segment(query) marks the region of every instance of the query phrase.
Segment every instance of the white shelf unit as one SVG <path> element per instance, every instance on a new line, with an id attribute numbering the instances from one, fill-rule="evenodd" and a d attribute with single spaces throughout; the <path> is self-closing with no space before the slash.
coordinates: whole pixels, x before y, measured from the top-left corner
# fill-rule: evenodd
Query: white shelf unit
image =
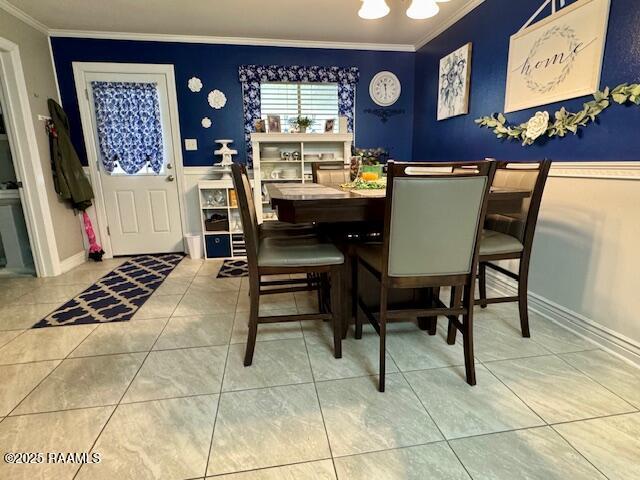
<path id="1" fill-rule="evenodd" d="M 262 213 L 265 221 L 277 219 L 275 213 L 271 210 L 266 193 L 261 184 L 275 182 L 312 183 L 311 165 L 316 162 L 331 162 L 342 161 L 345 165 L 350 163 L 353 134 L 349 133 L 306 133 L 302 134 L 294 133 L 252 133 L 251 138 L 253 153 L 253 165 L 256 191 L 262 191 L 263 200 Z M 299 160 L 282 160 L 280 156 L 281 152 L 298 152 Z M 267 152 L 264 147 L 271 147 L 272 151 Z M 321 158 L 311 157 L 321 155 Z"/>
<path id="2" fill-rule="evenodd" d="M 233 181 L 222 179 L 218 180 L 203 180 L 198 183 L 198 189 L 202 231 L 205 250 L 205 259 L 221 259 L 244 258 L 246 254 L 239 209 L 237 205 L 232 205 L 230 192 L 234 190 Z M 226 217 L 227 221 L 223 229 L 212 231 L 207 231 L 205 221 L 217 212 Z M 259 217 L 261 217 L 262 203 L 259 194 L 256 198 L 256 207 Z M 254 191 L 259 192 L 259 181 L 256 189 L 255 180 L 251 180 Z"/>

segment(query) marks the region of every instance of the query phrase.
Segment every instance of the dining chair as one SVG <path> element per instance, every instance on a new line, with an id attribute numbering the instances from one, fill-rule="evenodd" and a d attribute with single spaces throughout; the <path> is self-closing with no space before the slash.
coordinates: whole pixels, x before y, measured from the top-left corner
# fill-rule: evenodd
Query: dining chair
<path id="1" fill-rule="evenodd" d="M 252 364 L 259 324 L 286 322 L 296 322 L 306 320 L 331 320 L 333 332 L 335 358 L 341 358 L 342 325 L 340 316 L 341 296 L 341 272 L 344 262 L 344 256 L 333 244 L 322 241 L 319 236 L 289 237 L 272 237 L 259 235 L 255 204 L 251 200 L 251 185 L 245 167 L 236 163 L 231 167 L 234 186 L 237 193 L 245 241 L 249 271 L 250 316 L 248 336 L 244 361 L 245 367 Z M 328 314 L 322 312 L 307 314 L 281 315 L 259 315 L 260 296 L 267 295 L 315 290 L 320 287 L 318 282 L 305 279 L 287 279 L 271 281 L 262 280 L 264 276 L 306 274 L 328 275 L 330 280 L 331 310 Z"/>
<path id="2" fill-rule="evenodd" d="M 488 214 L 485 223 L 485 227 L 480 243 L 479 269 L 478 273 L 479 289 L 479 299 L 475 302 L 483 308 L 490 304 L 513 302 L 518 302 L 522 336 L 530 337 L 527 294 L 529 269 L 532 246 L 542 198 L 551 165 L 551 160 L 522 163 L 496 162 L 497 167 L 492 188 L 510 188 L 525 189 L 531 192 L 531 196 L 524 200 L 520 211 L 514 214 Z M 487 298 L 486 275 L 487 267 L 518 282 L 518 295 L 514 296 Z M 492 262 L 502 260 L 519 260 L 518 274 Z"/>
<path id="3" fill-rule="evenodd" d="M 383 243 L 360 246 L 356 251 L 358 264 L 372 274 L 380 283 L 379 312 L 372 311 L 357 292 L 357 305 L 380 335 L 380 364 L 379 391 L 385 390 L 385 365 L 386 323 L 396 321 L 409 321 L 413 318 L 448 316 L 451 328 L 458 328 L 463 334 L 466 378 L 470 385 L 476 385 L 473 351 L 473 310 L 479 240 L 486 212 L 489 189 L 495 172 L 494 163 L 487 161 L 472 162 L 464 172 L 453 172 L 463 164 L 405 163 L 389 162 L 383 238 Z M 462 293 L 449 307 L 435 295 L 429 293 L 424 301 L 388 308 L 389 291 L 395 289 L 428 289 L 432 292 L 444 286 L 455 287 Z M 356 320 L 356 337 L 361 336 L 362 324 L 358 314 Z"/>
<path id="4" fill-rule="evenodd" d="M 343 184 L 350 182 L 350 168 L 342 162 L 314 162 L 312 165 L 312 175 L 313 183 L 321 184 L 327 186 L 338 187 Z"/>

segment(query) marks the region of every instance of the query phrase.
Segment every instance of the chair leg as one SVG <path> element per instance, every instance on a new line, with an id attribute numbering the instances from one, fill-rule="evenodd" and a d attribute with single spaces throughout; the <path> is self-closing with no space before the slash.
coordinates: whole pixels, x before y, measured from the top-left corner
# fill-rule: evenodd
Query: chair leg
<path id="1" fill-rule="evenodd" d="M 421 330 L 425 330 L 432 336 L 436 334 L 437 330 L 437 316 L 432 317 L 418 317 L 418 325 Z M 439 298 L 439 287 L 435 288 L 430 288 L 426 289 L 426 294 L 424 299 L 427 303 L 429 307 L 434 307 L 435 298 Z"/>
<path id="2" fill-rule="evenodd" d="M 436 300 L 440 298 L 440 287 L 435 287 L 430 289 L 431 290 L 430 297 L 430 306 L 435 308 L 436 304 Z M 437 332 L 437 323 L 438 319 L 436 315 L 435 317 L 430 318 L 428 330 L 429 335 L 435 336 Z"/>
<path id="3" fill-rule="evenodd" d="M 530 338 L 530 332 L 528 314 L 528 297 L 527 293 L 528 285 L 528 261 L 521 259 L 520 262 L 518 289 L 518 296 L 519 312 L 522 336 L 526 338 Z"/>
<path id="4" fill-rule="evenodd" d="M 248 329 L 248 336 L 245 353 L 244 366 L 251 366 L 256 342 L 258 324 L 259 308 L 259 300 L 260 296 L 259 287 L 259 279 L 256 283 L 250 279 L 251 283 L 250 290 L 250 315 Z"/>
<path id="5" fill-rule="evenodd" d="M 331 271 L 330 287 L 332 322 L 334 341 L 334 357 L 338 359 L 342 357 L 342 351 L 341 346 L 343 334 L 342 304 L 341 299 L 342 292 L 341 271 L 342 265 L 333 267 Z"/>
<path id="6" fill-rule="evenodd" d="M 380 333 L 379 331 L 380 339 L 380 354 L 379 377 L 379 391 L 384 393 L 385 389 L 386 354 L 386 325 L 388 293 L 386 287 L 382 286 L 381 288 L 380 303 L 379 325 Z"/>
<path id="7" fill-rule="evenodd" d="M 462 300 L 462 287 L 451 286 L 451 290 L 450 307 L 452 308 L 456 307 L 460 305 Z M 448 325 L 447 343 L 450 345 L 454 345 L 456 342 L 457 328 L 453 322 L 450 319 Z"/>
<path id="8" fill-rule="evenodd" d="M 487 299 L 486 284 L 486 263 L 479 263 L 479 290 L 480 300 L 484 301 Z M 481 308 L 487 308 L 487 304 L 481 304 Z"/>
<path id="9" fill-rule="evenodd" d="M 317 284 L 317 292 L 316 290 L 317 296 L 318 308 L 320 313 L 326 313 L 325 310 L 325 304 L 323 292 L 323 278 L 320 276 L 316 276 Z"/>
<path id="10" fill-rule="evenodd" d="M 354 258 L 352 269 L 352 299 L 353 305 L 352 305 L 354 317 L 355 325 L 355 338 L 361 340 L 362 336 L 363 327 L 361 318 L 359 314 L 358 307 L 358 260 Z"/>
<path id="11" fill-rule="evenodd" d="M 465 363 L 465 367 L 467 383 L 472 386 L 476 385 L 476 380 L 474 358 L 473 329 L 473 321 L 474 293 L 470 286 L 465 286 L 465 297 L 464 301 L 467 314 L 463 316 L 463 342 Z"/>

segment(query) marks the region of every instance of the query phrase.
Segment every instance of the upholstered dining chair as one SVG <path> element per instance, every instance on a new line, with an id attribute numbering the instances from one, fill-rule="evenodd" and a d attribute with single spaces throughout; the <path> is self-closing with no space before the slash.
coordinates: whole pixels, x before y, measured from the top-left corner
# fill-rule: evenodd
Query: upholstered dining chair
<path id="1" fill-rule="evenodd" d="M 542 198 L 551 165 L 550 159 L 538 162 L 520 163 L 498 162 L 492 188 L 510 188 L 525 189 L 531 192 L 530 197 L 524 200 L 520 212 L 509 215 L 489 214 L 486 219 L 485 227 L 480 244 L 479 273 L 479 299 L 475 302 L 485 309 L 488 304 L 512 302 L 518 302 L 522 336 L 530 337 L 527 294 L 529 266 L 533 241 Z M 487 267 L 517 281 L 518 285 L 518 296 L 487 298 L 486 283 L 486 273 Z M 518 274 L 492 262 L 502 260 L 519 260 Z"/>
<path id="2" fill-rule="evenodd" d="M 381 392 L 385 390 L 385 363 L 386 323 L 394 321 L 408 321 L 412 318 L 446 315 L 453 326 L 461 331 L 463 336 L 466 377 L 470 386 L 476 383 L 473 352 L 473 310 L 479 240 L 486 212 L 488 194 L 495 170 L 493 162 L 479 161 L 468 165 L 464 172 L 453 172 L 463 164 L 405 163 L 388 162 L 387 196 L 382 244 L 361 245 L 356 250 L 359 265 L 369 271 L 380 283 L 380 304 L 378 312 L 372 311 L 357 293 L 357 305 L 380 335 L 380 365 L 379 388 Z M 463 295 L 448 307 L 432 294 L 426 295 L 428 300 L 392 309 L 388 307 L 389 291 L 395 289 L 437 289 L 444 286 L 457 287 Z M 356 339 L 361 335 L 362 327 L 359 314 L 356 320 Z M 449 167 L 446 172 L 441 167 Z"/>
<path id="3" fill-rule="evenodd" d="M 327 186 L 337 187 L 350 181 L 350 168 L 342 162 L 314 162 L 312 165 L 312 176 L 313 182 Z"/>
<path id="4" fill-rule="evenodd" d="M 330 320 L 333 328 L 334 354 L 335 358 L 341 358 L 342 324 L 340 316 L 341 296 L 341 272 L 344 262 L 344 256 L 332 243 L 323 242 L 318 236 L 288 237 L 278 237 L 260 236 L 254 202 L 251 201 L 251 185 L 244 166 L 235 163 L 232 167 L 233 181 L 237 194 L 246 246 L 249 275 L 250 312 L 249 329 L 244 361 L 245 367 L 252 364 L 259 324 L 313 320 Z M 286 280 L 265 281 L 263 277 L 275 275 L 310 274 L 329 275 L 331 286 L 331 312 L 288 315 L 259 315 L 260 297 L 266 295 L 315 290 L 320 287 L 318 283 L 305 280 Z"/>

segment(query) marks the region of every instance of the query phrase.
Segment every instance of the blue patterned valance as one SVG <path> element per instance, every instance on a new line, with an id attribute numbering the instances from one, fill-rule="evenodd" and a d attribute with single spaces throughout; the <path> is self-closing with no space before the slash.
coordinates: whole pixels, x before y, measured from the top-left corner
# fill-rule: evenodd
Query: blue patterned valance
<path id="1" fill-rule="evenodd" d="M 94 81 L 91 83 L 95 104 L 96 118 L 99 146 L 103 164 L 106 171 L 111 172 L 118 166 L 126 173 L 132 175 L 137 173 L 148 164 L 156 174 L 160 173 L 163 163 L 163 144 L 157 83 L 103 82 Z"/>
<path id="2" fill-rule="evenodd" d="M 252 152 L 250 137 L 255 128 L 255 121 L 261 118 L 260 89 L 261 82 L 293 82 L 316 83 L 338 83 L 338 101 L 339 115 L 347 117 L 348 123 L 348 131 L 353 133 L 354 121 L 354 113 L 356 86 L 359 80 L 359 70 L 355 67 L 349 67 L 287 66 L 244 65 L 239 67 L 239 76 L 243 91 L 244 117 L 244 130 L 249 162 L 251 162 Z"/>

